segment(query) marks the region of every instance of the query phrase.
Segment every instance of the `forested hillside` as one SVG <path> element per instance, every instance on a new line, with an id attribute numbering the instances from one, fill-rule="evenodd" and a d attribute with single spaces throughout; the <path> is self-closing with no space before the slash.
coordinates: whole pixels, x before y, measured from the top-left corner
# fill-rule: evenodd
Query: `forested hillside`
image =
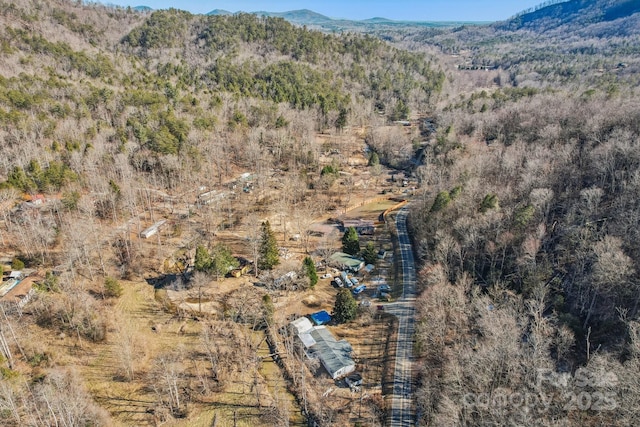
<path id="1" fill-rule="evenodd" d="M 125 184 L 132 178 L 166 190 L 189 184 L 201 173 L 212 173 L 221 180 L 230 173 L 232 165 L 244 167 L 258 163 L 314 169 L 318 150 L 310 138 L 313 132 L 365 124 L 379 113 L 386 113 L 390 119 L 405 119 L 411 111 L 421 111 L 438 98 L 445 76 L 424 57 L 391 48 L 376 39 L 351 35 L 336 37 L 297 28 L 278 18 L 259 18 L 252 15 L 224 16 L 195 16 L 176 10 L 160 11 L 145 15 L 119 9 L 95 7 L 72 7 L 68 2 L 4 3 L 2 10 L 3 67 L 0 115 L 5 146 L 1 174 L 6 189 L 30 192 L 60 193 L 74 210 L 81 195 L 91 191 L 104 195 L 106 205 L 126 204 L 128 197 L 115 197 L 114 188 L 131 188 Z M 244 147 L 246 137 L 257 154 L 278 151 L 277 157 L 266 155 L 255 160 Z M 31 257 L 34 246 L 27 243 L 22 249 Z M 289 148 L 275 151 L 277 143 Z"/>
<path id="2" fill-rule="evenodd" d="M 417 401 L 425 425 L 638 425 L 638 303 L 640 299 L 638 229 L 639 124 L 638 65 L 632 52 L 639 47 L 633 10 L 609 24 L 573 22 L 571 12 L 563 9 L 578 3 L 592 7 L 610 2 L 571 2 L 548 7 L 567 25 L 541 35 L 533 31 L 545 27 L 549 10 L 544 8 L 527 15 L 527 30 L 510 31 L 511 22 L 491 28 L 463 29 L 422 41 L 441 50 L 443 59 L 453 65 L 467 54 L 476 61 L 451 70 L 449 101 L 438 115 L 439 133 L 425 154 L 426 165 L 419 169 L 426 192 L 415 205 L 411 219 L 423 265 L 420 275 L 424 291 L 418 304 L 422 313 L 417 342 L 423 359 L 422 383 Z M 452 57 L 453 45 L 467 46 Z"/>
<path id="3" fill-rule="evenodd" d="M 453 59 L 461 69 L 486 69 L 502 71 L 494 82 L 500 85 L 540 88 L 559 85 L 574 90 L 608 87 L 610 91 L 619 91 L 628 81 L 633 86 L 638 84 L 640 33 L 640 15 L 635 2 L 597 0 L 560 2 L 489 26 L 461 26 L 450 31 L 428 30 L 413 33 L 400 42 L 411 49 L 434 48 Z"/>
<path id="4" fill-rule="evenodd" d="M 636 273 L 639 269 L 637 180 L 640 164 L 637 159 L 640 109 L 635 99 L 624 96 L 608 99 L 602 95 L 587 99 L 555 94 L 532 94 L 497 108 L 494 101 L 486 102 L 487 112 L 474 114 L 475 129 L 451 116 L 444 120 L 452 132 L 443 132 L 427 157 L 432 160 L 424 169 L 425 183 L 434 190 L 420 202 L 412 219 L 425 265 L 421 275 L 426 290 L 421 301 L 425 316 L 422 326 L 422 348 L 426 359 L 425 382 L 429 384 L 423 403 L 439 415 L 428 419 L 438 425 L 439 416 L 455 418 L 470 426 L 483 420 L 519 420 L 521 408 L 455 408 L 442 406 L 446 399 L 459 403 L 463 393 L 483 393 L 490 389 L 500 393 L 555 393 L 554 388 L 539 390 L 536 378 L 542 368 L 569 375 L 585 365 L 599 374 L 614 373 L 621 382 L 587 390 L 588 392 L 613 392 L 619 408 L 630 412 L 620 419 L 618 411 L 564 412 L 569 402 L 555 397 L 549 413 L 535 415 L 541 424 L 548 417 L 577 417 L 576 426 L 594 417 L 609 425 L 632 425 L 637 418 L 633 401 L 637 397 L 636 323 L 640 293 Z M 497 409 L 508 409 L 507 415 Z"/>
<path id="5" fill-rule="evenodd" d="M 542 4 L 533 11 L 525 11 L 504 23 L 499 23 L 497 27 L 515 30 L 524 28 L 538 32 L 548 31 L 563 26 L 577 28 L 599 23 L 609 22 L 628 17 L 640 11 L 640 5 L 632 0 L 579 0 L 561 1 L 556 0 Z M 619 28 L 618 31 L 624 32 L 630 29 Z"/>
<path id="6" fill-rule="evenodd" d="M 194 16 L 175 10 L 155 12 L 147 17 L 117 9 L 82 8 L 77 11 L 69 11 L 46 2 L 43 10 L 19 7 L 12 3 L 4 7 L 3 54 L 5 59 L 2 98 L 4 131 L 11 135 L 3 172 L 10 186 L 22 190 L 59 190 L 82 175 L 78 168 L 91 168 L 89 158 L 106 150 L 130 159 L 129 166 L 141 170 L 134 159 L 151 154 L 144 167 L 147 172 L 170 178 L 160 164 L 165 155 L 178 156 L 180 162 L 200 162 L 202 149 L 197 142 L 212 135 L 244 133 L 242 128 L 289 129 L 287 115 L 301 113 L 311 118 L 312 130 L 342 128 L 348 124 L 361 124 L 377 110 L 387 111 L 392 118 L 406 118 L 409 111 L 423 109 L 430 98 L 438 96 L 444 77 L 422 57 L 387 47 L 376 39 L 350 35 L 335 37 L 296 28 L 279 18 L 256 18 L 252 15 L 224 16 Z M 27 167 L 38 149 L 47 146 L 47 158 L 37 155 L 45 174 L 51 164 L 58 164 L 63 156 L 78 157 L 79 165 L 60 164 L 55 177 L 39 179 Z M 119 34 L 95 24 L 104 15 L 114 22 L 109 28 L 120 26 L 123 31 Z M 60 40 L 30 29 L 28 22 L 37 21 L 46 31 L 59 34 Z M 37 142 L 28 136 L 37 131 Z"/>

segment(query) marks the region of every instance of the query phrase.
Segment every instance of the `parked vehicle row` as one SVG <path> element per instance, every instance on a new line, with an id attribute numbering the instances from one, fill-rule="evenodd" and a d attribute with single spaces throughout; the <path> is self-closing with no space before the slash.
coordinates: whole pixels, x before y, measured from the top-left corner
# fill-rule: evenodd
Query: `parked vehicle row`
<path id="1" fill-rule="evenodd" d="M 329 273 L 326 273 L 321 276 L 322 279 L 330 279 L 332 286 L 341 288 L 345 287 L 351 289 L 353 295 L 358 296 L 367 290 L 367 286 L 363 284 L 355 277 L 342 270 L 338 275 L 333 275 Z M 390 300 L 391 286 L 385 283 L 381 277 L 376 278 L 372 278 L 373 282 L 379 284 L 376 289 L 376 296 L 384 300 Z M 384 282 L 381 285 L 380 282 Z"/>

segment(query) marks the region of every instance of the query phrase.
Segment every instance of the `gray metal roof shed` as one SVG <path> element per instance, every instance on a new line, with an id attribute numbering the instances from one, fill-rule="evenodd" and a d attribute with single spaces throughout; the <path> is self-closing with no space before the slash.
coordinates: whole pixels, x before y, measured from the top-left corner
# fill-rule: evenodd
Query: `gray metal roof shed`
<path id="1" fill-rule="evenodd" d="M 320 360 L 333 379 L 349 374 L 355 370 L 355 363 L 351 357 L 352 347 L 346 340 L 336 340 L 329 330 L 323 326 L 313 327 L 310 333 L 316 343 L 309 350 L 313 355 L 317 355 Z"/>

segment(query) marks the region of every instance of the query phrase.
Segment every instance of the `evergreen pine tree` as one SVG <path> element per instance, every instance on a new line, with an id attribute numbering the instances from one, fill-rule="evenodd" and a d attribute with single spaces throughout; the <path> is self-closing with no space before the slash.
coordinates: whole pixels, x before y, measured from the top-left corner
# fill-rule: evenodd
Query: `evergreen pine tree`
<path id="1" fill-rule="evenodd" d="M 362 256 L 366 264 L 368 264 L 375 265 L 375 264 L 377 260 L 377 254 L 375 248 L 375 246 L 373 242 L 368 242 L 365 247 L 363 251 Z"/>
<path id="2" fill-rule="evenodd" d="M 430 210 L 430 212 L 437 212 L 443 209 L 450 203 L 451 199 L 449 192 L 445 190 L 438 193 L 434 202 Z"/>
<path id="3" fill-rule="evenodd" d="M 357 303 L 352 294 L 350 290 L 344 288 L 340 289 L 336 297 L 333 315 L 338 322 L 341 323 L 347 322 L 352 320 L 356 318 L 357 312 Z"/>
<path id="4" fill-rule="evenodd" d="M 305 271 L 310 280 L 310 287 L 313 288 L 318 282 L 318 277 L 315 265 L 312 259 L 313 258 L 306 256 L 303 262 L 303 263 Z"/>
<path id="5" fill-rule="evenodd" d="M 263 269 L 270 270 L 279 263 L 279 257 L 277 243 L 275 235 L 272 230 L 269 221 L 262 222 L 260 253 L 258 263 L 258 268 Z"/>
<path id="6" fill-rule="evenodd" d="M 210 267 L 217 279 L 226 275 L 230 271 L 239 266 L 238 260 L 233 256 L 231 252 L 226 246 L 222 244 L 217 244 L 214 248 L 211 255 L 211 263 Z"/>
<path id="7" fill-rule="evenodd" d="M 194 263 L 194 267 L 196 271 L 204 272 L 208 271 L 211 267 L 212 262 L 211 257 L 208 250 L 202 245 L 198 245 L 196 248 L 195 258 Z"/>
<path id="8" fill-rule="evenodd" d="M 342 239 L 343 248 L 343 252 L 352 255 L 357 255 L 360 251 L 360 246 L 358 233 L 354 227 L 348 227 Z"/>
<path id="9" fill-rule="evenodd" d="M 339 114 L 335 121 L 335 128 L 338 130 L 342 130 L 346 127 L 347 121 L 348 113 L 347 109 L 343 107 L 339 109 Z"/>
<path id="10" fill-rule="evenodd" d="M 380 162 L 379 155 L 374 151 L 370 154 L 368 165 L 371 166 L 375 166 L 380 164 Z"/>
<path id="11" fill-rule="evenodd" d="M 18 258 L 13 258 L 11 265 L 12 270 L 23 270 L 25 267 L 25 265 L 23 261 Z"/>

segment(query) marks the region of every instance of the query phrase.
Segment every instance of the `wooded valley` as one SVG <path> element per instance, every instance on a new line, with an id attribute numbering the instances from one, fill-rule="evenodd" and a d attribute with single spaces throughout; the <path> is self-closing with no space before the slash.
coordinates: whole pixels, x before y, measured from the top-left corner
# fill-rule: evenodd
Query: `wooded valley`
<path id="1" fill-rule="evenodd" d="M 30 271 L 36 279 L 26 305 L 4 304 L 0 321 L 0 423 L 6 425 L 302 425 L 307 419 L 324 426 L 387 425 L 385 371 L 394 316 L 362 308 L 339 330 L 342 337 L 381 335 L 367 344 L 380 356 L 377 388 L 367 397 L 333 398 L 315 371 L 319 362 L 307 361 L 284 331 L 296 301 L 311 307 L 320 293 L 316 271 L 340 245 L 340 236 L 314 227 L 382 196 L 409 201 L 409 223 L 418 272 L 413 401 L 416 425 L 620 425 L 639 425 L 640 377 L 640 204 L 640 12 L 632 1 L 578 0 L 555 2 L 492 25 L 439 28 L 408 27 L 328 34 L 278 18 L 250 15 L 195 15 L 177 10 L 143 11 L 64 0 L 0 1 L 0 261 L 3 270 Z M 398 284 L 402 278 L 393 261 L 376 259 L 377 250 L 394 252 L 389 226 L 377 224 L 376 234 L 355 250 Z M 292 269 L 305 277 L 289 287 L 269 288 Z M 288 355 L 268 373 L 261 361 L 275 355 Z M 252 278 L 223 279 L 229 272 L 243 270 Z M 218 315 L 203 315 L 203 304 Z M 222 396 L 233 397 L 217 410 Z M 333 305 L 335 292 L 322 303 Z"/>

